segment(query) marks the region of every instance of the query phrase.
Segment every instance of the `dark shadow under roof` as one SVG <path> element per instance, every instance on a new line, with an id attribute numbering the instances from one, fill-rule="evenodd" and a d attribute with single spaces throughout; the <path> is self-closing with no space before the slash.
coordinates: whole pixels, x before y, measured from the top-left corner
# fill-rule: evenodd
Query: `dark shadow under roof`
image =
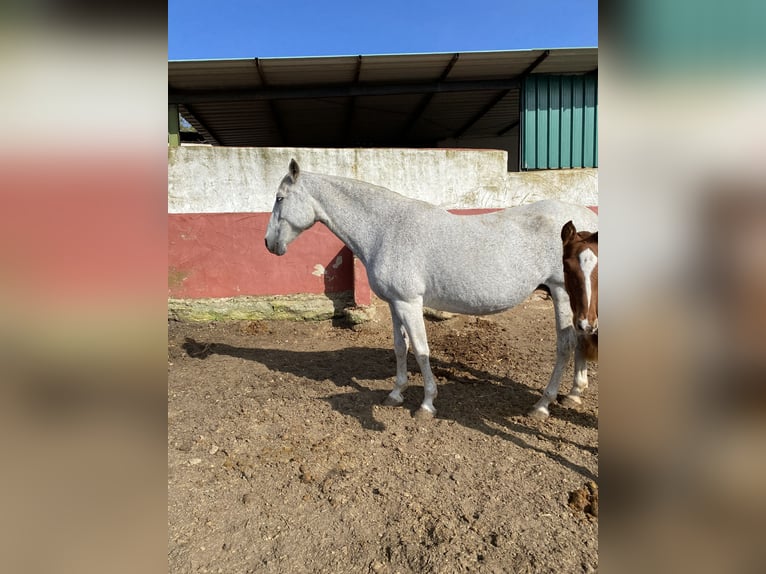
<path id="1" fill-rule="evenodd" d="M 180 113 L 210 144 L 233 146 L 359 147 L 439 147 L 446 141 L 458 146 L 463 141 L 490 140 L 510 136 L 517 128 L 520 114 L 519 101 L 521 80 L 528 74 L 576 74 L 597 73 L 598 48 L 398 55 L 251 59 L 195 61 L 170 61 L 168 65 L 169 103 L 178 104 Z"/>

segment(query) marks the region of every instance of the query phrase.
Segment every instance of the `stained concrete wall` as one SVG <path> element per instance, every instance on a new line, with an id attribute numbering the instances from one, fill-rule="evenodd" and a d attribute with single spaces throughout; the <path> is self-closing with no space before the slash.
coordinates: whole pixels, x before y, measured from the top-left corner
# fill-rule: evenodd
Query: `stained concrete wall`
<path id="1" fill-rule="evenodd" d="M 448 209 L 502 208 L 552 197 L 587 205 L 598 205 L 597 170 L 568 170 L 533 172 L 507 172 L 507 153 L 499 150 L 411 149 L 334 149 L 288 148 L 169 147 L 169 174 L 168 213 L 234 213 L 271 212 L 278 184 L 286 173 L 290 159 L 295 158 L 303 170 L 361 179 L 393 190 L 406 196 L 424 200 Z"/>

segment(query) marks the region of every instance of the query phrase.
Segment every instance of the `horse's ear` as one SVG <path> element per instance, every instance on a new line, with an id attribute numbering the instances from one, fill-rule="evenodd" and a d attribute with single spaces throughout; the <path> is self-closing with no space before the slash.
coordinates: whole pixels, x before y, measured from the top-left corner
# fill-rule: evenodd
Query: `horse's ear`
<path id="1" fill-rule="evenodd" d="M 591 242 L 598 244 L 598 231 L 595 231 L 588 239 L 588 241 Z"/>
<path id="2" fill-rule="evenodd" d="M 295 159 L 291 159 L 289 166 L 289 173 L 293 181 L 293 182 L 297 181 L 300 171 L 298 164 Z"/>
<path id="3" fill-rule="evenodd" d="M 570 220 L 562 227 L 561 234 L 561 238 L 564 243 L 566 243 L 571 240 L 577 232 L 575 227 L 572 221 Z"/>

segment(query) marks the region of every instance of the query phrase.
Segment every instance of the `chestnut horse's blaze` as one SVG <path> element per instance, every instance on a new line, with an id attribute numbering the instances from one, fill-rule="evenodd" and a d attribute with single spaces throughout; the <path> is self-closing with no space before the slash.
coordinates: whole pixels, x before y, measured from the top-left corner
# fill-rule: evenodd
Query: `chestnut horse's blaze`
<path id="1" fill-rule="evenodd" d="M 578 231 L 570 220 L 562 227 L 561 236 L 563 244 L 563 258 L 565 287 L 569 297 L 573 315 L 573 322 L 579 338 L 578 344 L 589 359 L 597 359 L 598 307 L 598 232 Z"/>

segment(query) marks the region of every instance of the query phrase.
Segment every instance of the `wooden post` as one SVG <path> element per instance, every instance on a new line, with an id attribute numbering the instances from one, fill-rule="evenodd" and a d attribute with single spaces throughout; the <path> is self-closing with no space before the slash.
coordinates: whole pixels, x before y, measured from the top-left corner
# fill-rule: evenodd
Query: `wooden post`
<path id="1" fill-rule="evenodd" d="M 365 268 L 361 261 L 354 257 L 353 260 L 353 280 L 354 300 L 355 306 L 369 306 L 372 302 L 372 294 Z"/>
<path id="2" fill-rule="evenodd" d="M 169 112 L 168 119 L 168 145 L 172 147 L 176 147 L 180 146 L 180 125 L 178 107 L 176 104 L 169 104 L 168 107 Z"/>

